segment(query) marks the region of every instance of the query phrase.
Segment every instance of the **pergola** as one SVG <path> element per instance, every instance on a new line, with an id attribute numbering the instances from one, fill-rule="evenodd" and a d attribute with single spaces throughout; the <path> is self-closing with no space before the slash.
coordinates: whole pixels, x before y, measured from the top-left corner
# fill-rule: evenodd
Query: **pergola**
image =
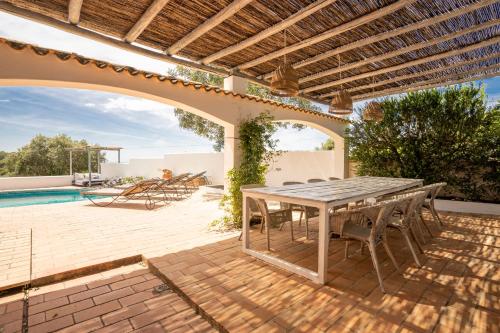
<path id="1" fill-rule="evenodd" d="M 97 152 L 97 168 L 98 168 L 97 172 L 100 173 L 100 151 L 117 151 L 118 163 L 120 163 L 120 159 L 121 151 L 122 147 L 99 146 L 95 145 L 91 146 L 89 145 L 87 146 L 67 148 L 64 150 L 69 151 L 69 161 L 70 161 L 69 165 L 70 175 L 73 175 L 73 152 L 87 152 L 88 169 L 89 179 L 89 186 L 91 186 L 92 175 L 91 160 L 91 152 L 93 151 Z"/>
<path id="2" fill-rule="evenodd" d="M 326 104 L 340 88 L 347 89 L 355 101 L 391 94 L 498 76 L 500 43 L 500 3 L 495 0 L 374 0 L 364 1 L 342 0 L 232 0 L 209 1 L 151 0 L 122 1 L 110 0 L 8 0 L 0 3 L 0 10 L 131 51 L 173 63 L 184 65 L 225 76 L 239 76 L 267 86 L 272 73 L 285 54 L 299 74 L 300 92 L 303 96 Z M 283 33 L 286 29 L 289 43 L 283 46 Z"/>

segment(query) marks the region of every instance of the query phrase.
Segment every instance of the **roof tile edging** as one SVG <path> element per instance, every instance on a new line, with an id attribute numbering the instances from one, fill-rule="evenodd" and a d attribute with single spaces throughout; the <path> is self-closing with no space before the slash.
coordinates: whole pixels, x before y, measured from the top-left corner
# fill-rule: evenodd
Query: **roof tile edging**
<path id="1" fill-rule="evenodd" d="M 195 82 L 187 81 L 178 78 L 140 70 L 130 66 L 119 65 L 103 61 L 85 57 L 78 54 L 41 47 L 31 44 L 7 39 L 0 37 L 0 44 L 5 44 L 14 50 L 23 51 L 27 48 L 39 56 L 45 56 L 51 54 L 55 55 L 59 60 L 64 61 L 74 60 L 81 65 L 86 66 L 92 64 L 100 69 L 111 68 L 114 72 L 119 73 L 124 72 L 132 76 L 136 76 L 140 74 L 147 79 L 155 78 L 162 82 L 166 80 L 175 85 L 179 84 L 199 90 L 216 93 L 257 102 L 295 110 L 299 112 L 310 114 L 320 117 L 330 118 L 330 119 L 345 123 L 350 123 L 349 120 L 338 117 L 322 112 L 309 110 L 295 106 L 270 100 L 255 96 L 241 94 L 226 90 L 217 87 Z"/>

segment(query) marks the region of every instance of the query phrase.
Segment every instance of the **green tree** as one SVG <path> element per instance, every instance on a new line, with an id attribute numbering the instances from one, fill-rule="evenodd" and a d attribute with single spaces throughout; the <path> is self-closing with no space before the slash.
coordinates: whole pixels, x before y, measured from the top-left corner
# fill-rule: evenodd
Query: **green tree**
<path id="1" fill-rule="evenodd" d="M 174 112 L 179 121 L 179 127 L 189 130 L 200 136 L 208 139 L 213 142 L 213 148 L 217 151 L 222 151 L 224 144 L 224 128 L 221 126 L 204 118 L 185 111 L 177 107 Z M 278 97 L 271 94 L 268 88 L 255 84 L 249 82 L 247 94 L 284 103 L 311 110 L 319 111 L 319 108 L 306 99 L 293 97 L 289 98 Z M 178 66 L 168 74 L 183 79 L 200 83 L 219 87 L 223 87 L 223 78 L 216 75 L 179 66 Z M 305 127 L 300 124 L 292 124 L 293 128 L 301 129 Z M 278 123 L 278 126 L 286 128 L 289 125 L 285 123 Z"/>
<path id="2" fill-rule="evenodd" d="M 320 147 L 316 147 L 315 151 L 316 150 L 318 151 L 323 150 L 333 150 L 334 148 L 334 142 L 332 138 L 328 138 L 325 142 L 321 143 Z"/>
<path id="3" fill-rule="evenodd" d="M 272 118 L 269 114 L 263 113 L 257 117 L 240 123 L 239 135 L 242 153 L 240 166 L 231 170 L 228 172 L 229 182 L 229 187 L 228 194 L 223 197 L 221 204 L 225 211 L 225 216 L 218 220 L 214 221 L 214 225 L 222 229 L 242 228 L 242 194 L 240 187 L 247 184 L 264 184 L 267 171 L 272 158 L 277 154 L 276 147 L 278 141 L 272 138 L 276 130 L 276 126 L 272 123 Z"/>
<path id="4" fill-rule="evenodd" d="M 66 148 L 87 146 L 89 144 L 84 140 L 73 140 L 68 136 L 63 134 L 52 137 L 47 137 L 42 135 L 38 135 L 33 138 L 30 143 L 22 147 L 16 152 L 9 154 L 4 166 L 6 174 L 14 176 L 38 176 L 61 175 L 69 173 L 69 153 Z M 88 168 L 87 156 L 87 152 L 73 152 L 73 172 L 86 172 Z M 93 170 L 97 169 L 97 152 L 92 152 L 92 166 Z M 103 160 L 104 156 L 102 153 L 99 159 Z"/>
<path id="5" fill-rule="evenodd" d="M 500 145 L 500 109 L 499 104 L 489 110 L 486 106 L 486 98 L 482 87 L 471 85 L 463 85 L 459 87 L 455 86 L 444 89 L 436 89 L 410 93 L 399 98 L 384 99 L 381 104 L 385 116 L 380 122 L 366 121 L 361 118 L 353 121 L 348 134 L 350 156 L 359 163 L 357 173 L 363 175 L 423 178 L 426 183 L 446 181 L 448 186 L 444 195 L 472 200 L 499 201 L 500 197 L 499 149 Z"/>

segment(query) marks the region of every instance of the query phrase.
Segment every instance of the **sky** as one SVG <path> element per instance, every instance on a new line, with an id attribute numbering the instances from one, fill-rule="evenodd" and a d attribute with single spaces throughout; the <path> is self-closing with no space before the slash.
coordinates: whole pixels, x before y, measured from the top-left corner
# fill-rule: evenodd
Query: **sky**
<path id="1" fill-rule="evenodd" d="M 74 89 L 31 87 L 0 87 L 0 150 L 14 151 L 28 143 L 33 136 L 40 134 L 51 136 L 63 133 L 75 139 L 84 139 L 91 143 L 103 145 L 123 147 L 122 161 L 127 161 L 131 158 L 160 158 L 165 154 L 176 153 L 209 152 L 213 151 L 211 142 L 194 134 L 187 130 L 180 129 L 172 107 L 168 105 L 134 97 L 97 91 Z M 0 37 L 12 39 L 55 49 L 77 53 L 92 58 L 129 66 L 165 75 L 172 65 L 122 50 L 49 27 L 0 12 Z M 308 128 L 300 131 L 291 128 L 278 130 L 274 137 L 279 140 L 278 150 L 313 150 L 326 140 L 327 136 L 317 130 Z M 500 99 L 500 77 L 484 81 L 490 104 Z M 111 151 L 107 156 L 111 162 L 117 159 Z"/>

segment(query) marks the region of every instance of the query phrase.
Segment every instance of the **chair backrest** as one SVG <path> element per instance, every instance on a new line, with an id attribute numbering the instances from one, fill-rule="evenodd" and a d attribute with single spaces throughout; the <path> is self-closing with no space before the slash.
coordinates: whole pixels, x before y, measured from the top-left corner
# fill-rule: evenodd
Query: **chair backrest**
<path id="1" fill-rule="evenodd" d="M 402 224 L 407 227 L 410 227 L 415 220 L 415 215 L 423 204 L 428 193 L 427 189 L 426 191 L 418 191 L 397 195 L 392 198 L 396 200 L 401 199 L 402 201 L 398 203 L 396 207 L 402 214 Z"/>
<path id="2" fill-rule="evenodd" d="M 336 180 L 340 180 L 340 178 L 334 177 L 329 177 L 329 180 L 332 181 Z"/>
<path id="3" fill-rule="evenodd" d="M 249 198 L 249 208 L 252 213 L 261 213 L 263 217 L 264 215 L 261 211 L 260 207 L 255 199 L 251 198 Z M 246 184 L 248 185 L 244 185 L 240 186 L 240 189 L 244 189 L 259 188 L 266 187 L 265 185 L 259 184 Z M 267 205 L 266 208 L 267 210 Z"/>
<path id="4" fill-rule="evenodd" d="M 447 183 L 443 182 L 439 182 L 441 183 L 436 183 L 425 186 L 429 188 L 430 188 L 430 199 L 432 203 L 443 187 L 447 185 Z"/>
<path id="5" fill-rule="evenodd" d="M 307 183 L 314 183 L 323 182 L 326 180 L 322 179 L 318 179 L 314 178 L 313 179 L 309 179 L 308 178 Z"/>
<path id="6" fill-rule="evenodd" d="M 159 179 L 150 179 L 146 180 L 143 180 L 123 190 L 120 196 L 129 196 L 149 191 L 152 188 L 157 186 L 160 181 Z"/>
<path id="7" fill-rule="evenodd" d="M 291 185 L 295 185 L 304 184 L 303 182 L 293 181 L 286 181 L 281 184 L 284 186 Z"/>

